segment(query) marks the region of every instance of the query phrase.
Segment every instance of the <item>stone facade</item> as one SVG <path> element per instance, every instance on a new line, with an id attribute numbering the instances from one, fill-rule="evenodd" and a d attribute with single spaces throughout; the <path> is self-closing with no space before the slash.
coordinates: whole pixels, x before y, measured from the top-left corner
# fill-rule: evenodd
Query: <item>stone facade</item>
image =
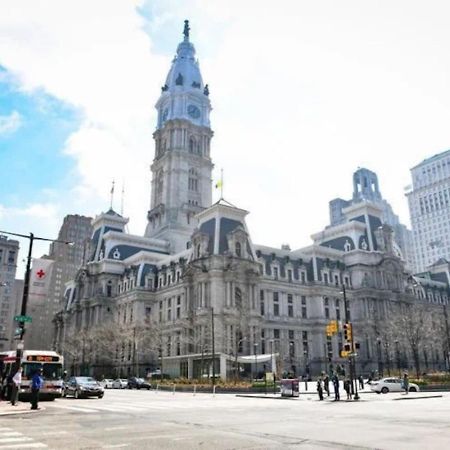
<path id="1" fill-rule="evenodd" d="M 20 283 L 16 283 L 15 278 L 17 266 L 17 261 L 19 249 L 19 241 L 8 239 L 6 236 L 0 235 L 0 350 L 9 350 L 13 348 L 13 341 L 15 328 L 13 318 L 17 311 L 16 310 L 17 296 L 21 300 L 19 291 Z"/>
<path id="2" fill-rule="evenodd" d="M 239 361 L 247 375 L 276 367 L 277 371 L 314 375 L 346 362 L 341 356 L 344 340 L 342 331 L 329 338 L 324 331 L 330 320 L 352 320 L 355 339 L 359 344 L 357 370 L 366 373 L 377 370 L 380 362 L 373 320 L 386 318 L 392 304 L 435 303 L 427 293 L 439 290 L 439 305 L 448 303 L 448 285 L 445 281 L 437 287 L 431 277 L 411 278 L 394 240 L 392 227 L 383 223 L 383 208 L 376 202 L 365 199 L 350 204 L 340 212 L 341 220 L 312 236 L 312 245 L 303 249 L 275 248 L 253 244 L 245 219 L 247 212 L 223 200 L 211 205 L 211 176 L 209 112 L 209 92 L 203 84 L 189 39 L 189 29 L 185 35 L 158 102 L 158 128 L 154 135 L 156 146 L 155 158 L 152 167 L 152 207 L 145 237 L 128 235 L 125 231 L 127 220 L 111 210 L 94 218 L 89 258 L 66 289 L 64 310 L 55 317 L 55 348 L 64 353 L 68 337 L 105 326 L 123 333 L 123 342 L 114 343 L 116 350 L 110 368 L 93 358 L 89 369 L 97 374 L 112 373 L 120 364 L 122 373 L 142 375 L 157 368 L 172 376 L 197 377 L 210 376 L 214 372 L 224 378 L 234 376 Z M 190 176 L 192 167 L 196 169 L 198 184 Z M 142 344 L 145 332 L 152 338 Z"/>

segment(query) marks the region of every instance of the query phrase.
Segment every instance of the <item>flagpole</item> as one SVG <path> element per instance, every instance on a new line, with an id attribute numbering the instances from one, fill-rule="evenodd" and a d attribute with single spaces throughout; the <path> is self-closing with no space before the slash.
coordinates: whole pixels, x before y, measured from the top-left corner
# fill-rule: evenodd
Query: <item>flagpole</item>
<path id="1" fill-rule="evenodd" d="M 124 185 L 124 181 L 122 184 L 121 201 L 121 213 L 122 217 L 124 213 L 124 194 L 125 190 Z"/>
<path id="2" fill-rule="evenodd" d="M 220 198 L 222 201 L 223 197 L 223 167 L 221 170 L 221 191 Z"/>
<path id="3" fill-rule="evenodd" d="M 115 182 L 113 179 L 112 183 L 112 187 L 110 193 L 111 193 L 110 208 L 111 210 L 113 206 L 113 200 L 114 192 Z"/>

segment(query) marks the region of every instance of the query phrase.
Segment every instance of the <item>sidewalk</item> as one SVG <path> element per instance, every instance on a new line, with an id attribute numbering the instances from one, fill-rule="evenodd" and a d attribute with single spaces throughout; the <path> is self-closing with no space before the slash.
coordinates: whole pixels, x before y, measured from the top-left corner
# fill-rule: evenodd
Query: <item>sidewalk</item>
<path id="1" fill-rule="evenodd" d="M 12 415 L 19 414 L 34 413 L 43 411 L 46 408 L 41 405 L 39 410 L 30 410 L 30 402 L 18 402 L 16 406 L 11 405 L 11 403 L 2 399 L 0 402 L 0 416 Z"/>

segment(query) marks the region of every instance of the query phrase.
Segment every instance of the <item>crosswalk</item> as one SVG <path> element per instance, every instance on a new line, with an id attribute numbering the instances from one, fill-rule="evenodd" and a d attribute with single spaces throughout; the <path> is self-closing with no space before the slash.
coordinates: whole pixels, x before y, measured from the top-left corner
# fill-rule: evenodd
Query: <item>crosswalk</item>
<path id="1" fill-rule="evenodd" d="M 68 411 L 91 414 L 98 413 L 119 413 L 135 413 L 162 411 L 188 410 L 193 408 L 192 404 L 173 402 L 168 401 L 162 402 L 154 402 L 150 401 L 146 402 L 140 401 L 133 401 L 129 402 L 121 401 L 108 401 L 107 403 L 101 400 L 97 401 L 88 401 L 83 403 L 83 401 L 58 401 L 47 407 Z M 195 405 L 196 409 L 210 408 L 212 406 L 208 403 L 199 403 Z"/>
<path id="2" fill-rule="evenodd" d="M 22 448 L 26 449 L 43 448 L 49 448 L 46 444 L 40 442 L 36 442 L 33 438 L 27 436 L 22 433 L 6 427 L 0 427 L 0 449 L 17 449 Z"/>

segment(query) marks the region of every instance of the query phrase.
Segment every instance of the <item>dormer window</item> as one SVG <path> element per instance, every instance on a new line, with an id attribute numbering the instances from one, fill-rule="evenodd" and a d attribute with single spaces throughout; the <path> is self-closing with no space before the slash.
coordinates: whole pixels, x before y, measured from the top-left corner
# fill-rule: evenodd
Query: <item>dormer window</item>
<path id="1" fill-rule="evenodd" d="M 241 243 L 239 242 L 237 242 L 235 246 L 235 250 L 236 254 L 237 257 L 241 257 Z"/>

